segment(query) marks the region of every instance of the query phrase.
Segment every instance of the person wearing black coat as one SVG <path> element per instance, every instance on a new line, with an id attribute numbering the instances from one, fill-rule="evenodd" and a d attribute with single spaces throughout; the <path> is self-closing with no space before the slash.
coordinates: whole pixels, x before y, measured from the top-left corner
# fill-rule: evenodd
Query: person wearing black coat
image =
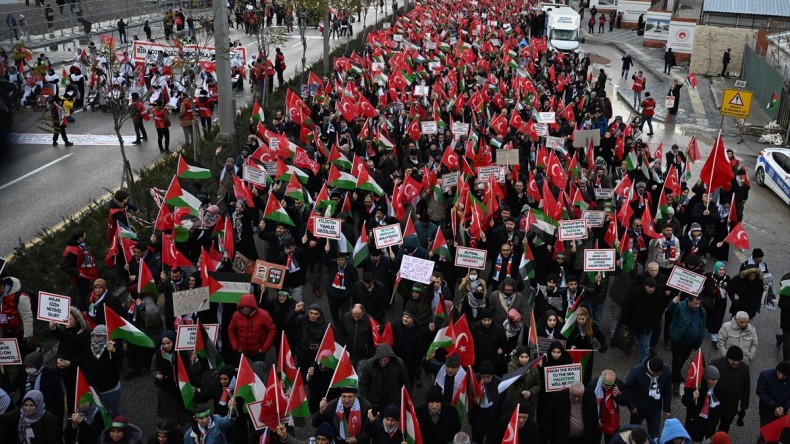
<path id="1" fill-rule="evenodd" d="M 481 386 L 482 396 L 472 400 L 470 412 L 468 417 L 470 425 L 472 429 L 472 438 L 473 442 L 482 443 L 486 437 L 490 438 L 495 433 L 503 398 L 499 392 L 497 387 L 501 381 L 500 377 L 494 374 L 494 366 L 492 362 L 484 361 L 478 365 L 478 375 L 476 376 Z"/>
<path id="2" fill-rule="evenodd" d="M 745 412 L 749 408 L 751 392 L 749 365 L 743 362 L 743 351 L 737 346 L 733 346 L 728 349 L 726 356 L 714 359 L 710 364 L 718 369 L 720 374 L 719 382 L 716 386 L 714 392 L 717 398 L 721 402 L 719 431 L 728 432 L 735 416 Z"/>
<path id="3" fill-rule="evenodd" d="M 84 404 L 66 420 L 66 425 L 63 431 L 64 444 L 87 443 L 96 443 L 104 428 L 104 424 L 98 408 L 95 404 Z M 68 405 L 73 407 L 73 403 Z"/>
<path id="4" fill-rule="evenodd" d="M 43 395 L 44 401 L 48 407 L 47 411 L 54 415 L 61 423 L 64 415 L 64 395 L 59 377 L 54 368 L 44 365 L 44 358 L 42 352 L 38 351 L 34 351 L 23 358 L 24 371 L 19 371 L 9 390 L 9 392 L 19 389 L 20 393 L 18 406 L 22 407 L 22 401 L 31 390 L 39 390 Z"/>
<path id="5" fill-rule="evenodd" d="M 375 274 L 372 272 L 365 272 L 362 276 L 362 280 L 354 283 L 351 289 L 351 298 L 352 304 L 362 304 L 370 316 L 380 323 L 384 322 L 386 309 L 388 305 L 388 294 L 385 284 L 379 281 L 375 280 Z"/>
<path id="6" fill-rule="evenodd" d="M 400 408 L 393 404 L 386 406 L 373 422 L 365 420 L 365 429 L 370 438 L 370 444 L 400 444 L 405 441 L 402 430 L 404 426 L 399 424 L 400 416 Z"/>
<path id="7" fill-rule="evenodd" d="M 384 283 L 387 290 L 385 294 L 392 294 L 392 285 L 394 273 L 392 264 L 389 258 L 378 249 L 370 248 L 370 254 L 360 265 L 363 273 L 373 272 L 374 276 L 374 280 Z"/>
<path id="8" fill-rule="evenodd" d="M 404 311 L 400 321 L 392 323 L 393 339 L 393 352 L 402 360 L 407 372 L 409 383 L 408 387 L 410 390 L 419 374 L 421 356 L 425 355 L 428 343 L 433 339 L 427 327 L 420 326 L 417 320 L 411 312 Z"/>
<path id="9" fill-rule="evenodd" d="M 780 309 L 780 324 L 781 334 L 776 334 L 776 344 L 777 348 L 782 348 L 783 358 L 786 361 L 790 359 L 790 295 L 784 295 L 780 293 L 778 297 L 778 305 Z M 790 273 L 783 275 L 780 282 L 790 281 Z"/>
<path id="10" fill-rule="evenodd" d="M 320 304 L 316 303 L 310 305 L 306 313 L 302 312 L 294 319 L 292 325 L 288 326 L 293 332 L 295 341 L 291 343 L 292 351 L 295 354 L 298 367 L 306 370 L 314 361 L 320 344 L 329 324 L 324 315 Z"/>
<path id="11" fill-rule="evenodd" d="M 401 387 L 408 385 L 408 374 L 402 360 L 396 356 L 391 347 L 385 343 L 379 343 L 374 354 L 360 369 L 359 385 L 360 395 L 373 404 L 371 405 L 384 406 L 391 404 L 401 405 Z"/>
<path id="12" fill-rule="evenodd" d="M 600 431 L 606 443 L 620 428 L 620 407 L 627 404 L 624 382 L 611 370 L 604 370 L 598 379 L 594 380 L 587 384 L 586 389 L 594 394 L 597 403 L 599 403 L 598 418 L 600 425 Z"/>
<path id="13" fill-rule="evenodd" d="M 350 264 L 347 253 L 338 253 L 333 260 L 334 255 L 330 255 L 330 244 L 326 245 L 325 265 L 328 277 L 326 289 L 329 304 L 330 314 L 333 323 L 337 325 L 341 324 L 344 314 L 348 312 L 351 308 L 352 302 L 351 298 L 353 285 L 359 280 L 357 269 Z"/>
<path id="14" fill-rule="evenodd" d="M 585 389 L 584 385 L 578 382 L 573 384 L 567 389 L 557 393 L 551 400 L 547 407 L 551 413 L 547 418 L 547 422 L 543 424 L 549 441 L 553 444 L 590 444 L 599 443 L 601 438 L 598 422 L 598 414 L 596 400 L 593 391 Z M 571 437 L 572 405 L 581 403 L 581 419 L 583 423 L 583 428 L 578 435 Z"/>
<path id="15" fill-rule="evenodd" d="M 264 302 L 264 307 L 269 314 L 277 329 L 278 337 L 284 332 L 289 341 L 289 345 L 294 339 L 292 332 L 286 327 L 292 324 L 294 319 L 299 315 L 304 304 L 298 306 L 298 303 L 292 299 L 289 290 L 279 290 L 274 298 L 267 298 Z M 275 341 L 274 345 L 278 351 L 280 346 L 280 341 Z M 297 311 L 297 305 L 299 308 Z"/>
<path id="16" fill-rule="evenodd" d="M 75 385 L 77 367 L 81 365 L 81 360 L 82 350 L 88 347 L 90 340 L 90 331 L 85 320 L 77 307 L 71 306 L 68 326 L 63 326 L 50 322 L 50 329 L 58 329 L 63 334 L 71 336 L 74 340 L 70 342 L 63 341 L 58 343 L 57 353 L 55 357 L 56 370 L 64 385 L 66 394 L 66 405 L 70 408 L 74 405 Z"/>
<path id="17" fill-rule="evenodd" d="M 439 386 L 434 385 L 429 388 L 426 397 L 426 404 L 417 407 L 415 411 L 424 443 L 446 443 L 452 441 L 455 434 L 461 429 L 461 425 L 457 410 L 449 403 L 442 402 L 443 395 Z M 438 417 L 435 423 L 432 418 L 433 414 Z"/>
<path id="18" fill-rule="evenodd" d="M 631 413 L 630 424 L 639 425 L 645 420 L 649 434 L 654 440 L 659 438 L 659 428 L 662 412 L 666 418 L 671 414 L 672 400 L 672 380 L 671 369 L 658 356 L 653 356 L 644 360 L 632 368 L 624 383 L 628 408 Z"/>
<path id="19" fill-rule="evenodd" d="M 491 309 L 486 308 L 481 311 L 481 320 L 472 324 L 471 327 L 472 338 L 475 346 L 475 367 L 479 366 L 482 362 L 487 361 L 493 364 L 504 364 L 504 355 L 506 346 L 506 338 L 505 331 L 502 325 L 495 324 L 493 321 L 493 313 Z"/>
<path id="20" fill-rule="evenodd" d="M 658 285 L 654 277 L 647 277 L 644 281 L 642 286 L 634 287 L 630 290 L 622 305 L 622 311 L 620 319 L 621 324 L 629 327 L 631 332 L 638 344 L 640 353 L 640 359 L 643 360 L 648 357 L 651 346 L 651 338 L 653 334 L 653 330 L 658 323 L 665 310 L 665 304 L 662 297 L 657 289 Z M 625 353 L 630 355 L 630 350 Z"/>
<path id="21" fill-rule="evenodd" d="M 754 319 L 760 307 L 764 288 L 763 273 L 757 268 L 747 268 L 740 272 L 740 274 L 732 278 L 728 294 L 731 301 L 730 312 L 733 316 L 739 311 L 744 311 L 748 314 L 750 319 Z"/>
<path id="22" fill-rule="evenodd" d="M 719 372 L 717 368 L 712 366 L 708 366 L 704 370 L 702 381 L 700 387 L 694 390 L 689 389 L 685 389 L 682 398 L 683 405 L 686 406 L 686 415 L 684 427 L 689 434 L 692 440 L 696 442 L 701 442 L 706 438 L 710 438 L 716 431 L 716 425 L 718 424 L 722 406 L 715 394 L 715 388 L 718 384 L 719 376 Z"/>
<path id="23" fill-rule="evenodd" d="M 526 400 L 519 401 L 518 428 L 518 444 L 537 444 L 541 442 L 541 430 L 539 425 L 534 418 L 534 409 Z M 499 443 L 503 441 L 506 436 L 511 418 L 512 412 L 500 412 L 502 413 L 496 426 L 495 433 L 485 442 L 492 443 Z"/>

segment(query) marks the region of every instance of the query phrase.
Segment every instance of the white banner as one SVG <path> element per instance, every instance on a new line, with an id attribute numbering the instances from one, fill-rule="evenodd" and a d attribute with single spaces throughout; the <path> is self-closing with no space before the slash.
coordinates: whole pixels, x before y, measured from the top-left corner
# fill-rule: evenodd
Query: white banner
<path id="1" fill-rule="evenodd" d="M 133 44 L 132 58 L 134 62 L 155 63 L 161 54 L 165 54 L 174 58 L 179 58 L 179 48 L 173 46 L 150 42 L 140 41 L 135 41 Z M 186 57 L 193 57 L 193 53 L 197 52 L 199 55 L 199 61 L 204 61 L 215 62 L 215 48 L 211 47 L 195 45 L 183 45 L 182 48 Z M 231 64 L 236 63 L 234 60 L 240 61 L 242 65 L 246 63 L 247 57 L 246 47 L 242 46 L 236 47 L 230 49 Z"/>
<path id="2" fill-rule="evenodd" d="M 667 47 L 672 49 L 676 53 L 691 54 L 695 36 L 696 23 L 694 22 L 671 20 L 670 23 Z"/>
<path id="3" fill-rule="evenodd" d="M 407 255 L 403 255 L 401 265 L 399 272 L 402 279 L 407 279 L 425 284 L 429 284 L 434 268 L 435 263 L 432 261 L 423 259 Z"/>

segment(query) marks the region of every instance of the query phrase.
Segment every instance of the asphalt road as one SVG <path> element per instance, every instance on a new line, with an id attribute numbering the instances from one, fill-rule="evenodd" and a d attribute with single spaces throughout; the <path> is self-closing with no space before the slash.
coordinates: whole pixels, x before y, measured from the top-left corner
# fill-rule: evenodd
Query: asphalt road
<path id="1" fill-rule="evenodd" d="M 6 160 L 0 167 L 0 218 L 7 222 L 0 224 L 0 257 L 8 256 L 18 244 L 29 242 L 42 230 L 50 228 L 61 222 L 63 217 L 74 213 L 105 193 L 120 186 L 122 174 L 122 160 L 118 143 L 113 141 L 105 145 L 103 139 L 115 137 L 111 115 L 97 111 L 75 112 L 76 122 L 68 126 L 67 133 L 76 142 L 73 147 L 65 147 L 62 140 L 58 146 L 51 146 L 51 133 L 41 128 L 41 123 L 48 121 L 49 115 L 24 110 L 14 115 L 13 133 L 24 135 L 26 143 L 13 144 L 4 156 Z M 150 165 L 160 158 L 153 122 L 144 123 L 150 139 L 138 147 L 128 144 L 135 138 L 131 122 L 126 122 L 121 132 L 126 142 L 126 150 L 132 169 L 136 171 Z M 303 55 L 298 30 L 296 27 L 282 48 L 288 68 L 285 74 L 286 78 L 294 77 Z M 322 37 L 317 30 L 309 28 L 306 33 L 308 41 L 306 56 L 308 66 L 323 57 Z M 248 49 L 248 55 L 257 50 L 255 42 L 241 31 L 230 29 L 231 39 L 239 39 Z M 171 132 L 171 149 L 178 148 L 183 141 L 183 134 L 177 123 L 177 116 L 174 117 Z M 248 86 L 243 93 L 235 97 L 238 107 L 252 100 Z M 332 49 L 346 42 L 346 38 L 330 39 Z M 377 16 L 371 7 L 366 23 L 373 23 Z M 362 28 L 361 21 L 354 24 L 358 33 Z M 31 140 L 35 134 L 44 140 Z M 378 14 L 380 21 L 385 16 Z"/>

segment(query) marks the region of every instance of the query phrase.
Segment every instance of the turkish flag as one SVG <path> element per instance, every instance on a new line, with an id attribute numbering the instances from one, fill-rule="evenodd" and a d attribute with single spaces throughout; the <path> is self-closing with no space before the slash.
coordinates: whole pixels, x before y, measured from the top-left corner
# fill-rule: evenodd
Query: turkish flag
<path id="1" fill-rule="evenodd" d="M 614 217 L 610 222 L 604 237 L 603 241 L 609 246 L 613 248 L 618 238 L 618 231 L 617 222 Z"/>
<path id="2" fill-rule="evenodd" d="M 739 249 L 744 250 L 748 250 L 750 247 L 750 242 L 747 234 L 740 223 L 737 223 L 730 232 L 724 240 Z"/>
<path id="3" fill-rule="evenodd" d="M 571 104 L 568 104 L 560 113 L 560 115 L 570 122 L 571 121 L 575 121 L 575 115 L 573 111 L 573 108 Z"/>
<path id="4" fill-rule="evenodd" d="M 458 354 L 461 360 L 461 365 L 465 367 L 473 365 L 475 360 L 474 345 L 469 327 L 465 315 L 462 315 L 453 326 L 454 337 L 453 340 L 453 348 L 451 354 Z"/>
<path id="5" fill-rule="evenodd" d="M 415 142 L 419 140 L 421 136 L 421 127 L 420 122 L 418 118 L 414 118 L 408 126 L 407 128 L 407 132 L 410 138 Z"/>
<path id="6" fill-rule="evenodd" d="M 339 105 L 339 110 L 343 116 L 344 119 L 349 123 L 353 121 L 357 114 L 357 109 L 355 104 L 349 97 L 344 95 Z"/>
<path id="7" fill-rule="evenodd" d="M 401 202 L 406 203 L 411 203 L 415 198 L 419 196 L 422 188 L 422 184 L 415 179 L 410 175 L 405 178 L 405 179 L 401 188 Z"/>
<path id="8" fill-rule="evenodd" d="M 366 118 L 372 118 L 376 116 L 376 110 L 364 95 L 359 95 L 359 99 L 357 103 L 357 115 L 360 115 Z"/>
<path id="9" fill-rule="evenodd" d="M 445 166 L 451 171 L 456 171 L 460 169 L 458 160 L 458 156 L 456 152 L 448 146 L 447 147 L 440 162 Z"/>
<path id="10" fill-rule="evenodd" d="M 734 178 L 734 174 L 731 166 L 727 158 L 725 148 L 720 133 L 714 145 L 711 153 L 701 169 L 700 178 L 706 185 L 709 193 L 731 182 Z"/>

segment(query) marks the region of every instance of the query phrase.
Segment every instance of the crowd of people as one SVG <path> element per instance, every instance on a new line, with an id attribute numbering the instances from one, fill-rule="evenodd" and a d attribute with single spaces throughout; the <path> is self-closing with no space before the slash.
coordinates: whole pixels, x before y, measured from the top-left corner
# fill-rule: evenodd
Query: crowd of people
<path id="1" fill-rule="evenodd" d="M 740 267 L 731 262 L 730 244 L 743 249 L 740 221 L 748 217 L 749 181 L 744 167 L 718 139 L 719 164 L 700 158 L 695 138 L 687 147 L 651 145 L 639 115 L 629 121 L 612 114 L 604 70 L 594 73 L 586 53 L 560 53 L 549 47 L 541 29 L 542 13 L 519 0 L 480 0 L 476 5 L 430 0 L 417 5 L 389 28 L 368 33 L 364 51 L 333 60 L 333 71 L 323 77 L 310 73 L 306 95 L 290 92 L 282 110 L 265 119 L 254 107 L 246 146 L 216 148 L 214 174 L 184 158 L 166 193 L 151 189 L 160 208 L 156 221 L 141 220 L 127 190 L 115 191 L 108 208 L 108 253 L 91 250 L 84 230 L 76 230 L 63 251 L 61 270 L 70 276 L 72 303 L 67 325 L 48 324 L 58 346 L 52 364 L 46 363 L 33 329 L 37 299 L 17 278 L 5 276 L 0 287 L 2 337 L 17 339 L 24 363 L 1 382 L 0 437 L 19 443 L 139 443 L 145 438 L 120 401 L 124 382 L 148 373 L 157 394 L 157 428 L 149 443 L 297 442 L 309 433 L 319 443 L 420 443 L 499 443 L 728 443 L 731 424 L 743 425 L 746 414 L 759 415 L 760 426 L 780 423 L 773 441 L 786 442 L 783 421 L 790 404 L 790 340 L 775 336 L 784 358 L 774 366 L 754 361 L 759 341 L 752 321 L 765 307 L 782 309 L 780 331 L 790 330 L 790 300 L 786 286 L 776 296 L 764 253 L 757 247 Z M 639 354 L 628 374 L 617 374 L 594 358 L 612 347 Z M 215 339 L 200 330 L 193 350 L 176 350 L 182 326 L 217 326 Z M 183 313 L 173 301 L 186 291 L 203 288 L 209 296 L 193 313 Z M 613 269 L 590 271 L 586 251 L 615 250 Z M 757 413 L 750 413 L 750 365 L 760 365 Z M 139 95 L 131 105 L 138 142 L 147 139 Z M 117 339 L 118 321 L 156 344 Z M 560 385 L 545 376 L 561 365 L 579 372 Z M 571 240 L 560 235 L 567 221 L 587 220 Z M 681 287 L 671 279 L 676 273 L 699 278 L 698 288 Z M 260 259 L 270 271 L 263 281 L 252 278 Z M 267 169 L 270 180 L 256 181 L 245 171 Z M 282 378 L 289 409 L 281 412 L 278 395 Z M 704 160 L 703 174 L 692 173 L 691 164 Z M 476 256 L 472 269 L 455 265 Z M 686 412 L 672 410 L 678 396 Z M 273 399 L 279 410 L 265 414 Z M 255 414 L 251 401 L 264 401 Z"/>

